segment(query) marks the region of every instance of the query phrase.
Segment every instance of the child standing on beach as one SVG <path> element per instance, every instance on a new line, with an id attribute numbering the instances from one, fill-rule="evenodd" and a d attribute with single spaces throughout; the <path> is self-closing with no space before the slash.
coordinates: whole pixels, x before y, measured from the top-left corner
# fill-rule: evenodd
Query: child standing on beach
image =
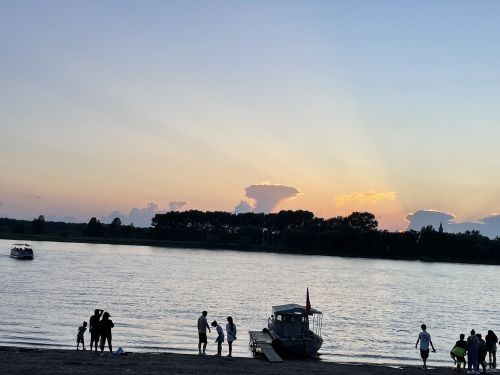
<path id="1" fill-rule="evenodd" d="M 83 350 L 87 350 L 85 349 L 84 340 L 84 332 L 86 331 L 87 323 L 85 320 L 82 325 L 78 328 L 77 339 L 77 350 L 79 350 L 79 344 L 82 343 Z"/>
<path id="2" fill-rule="evenodd" d="M 216 327 L 216 330 L 218 334 L 218 336 L 215 341 L 218 345 L 218 352 L 216 356 L 221 356 L 222 350 L 222 342 L 224 342 L 224 335 L 222 327 L 214 320 L 211 325 L 214 327 Z"/>

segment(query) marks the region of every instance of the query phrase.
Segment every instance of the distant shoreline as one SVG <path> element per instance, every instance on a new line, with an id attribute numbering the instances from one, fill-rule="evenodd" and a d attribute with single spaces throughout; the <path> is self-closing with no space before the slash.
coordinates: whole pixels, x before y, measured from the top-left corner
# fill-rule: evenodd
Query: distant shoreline
<path id="1" fill-rule="evenodd" d="M 92 237 L 79 236 L 63 237 L 55 235 L 15 234 L 7 233 L 0 233 L 0 239 L 6 240 L 26 242 L 32 241 L 49 242 L 84 243 L 95 244 L 125 245 L 130 246 L 148 246 L 168 248 L 176 248 L 208 250 L 228 250 L 246 252 L 260 252 L 282 254 L 339 257 L 358 259 L 373 259 L 390 260 L 413 261 L 466 264 L 487 265 L 500 265 L 500 260 L 493 260 L 489 262 L 467 259 L 458 259 L 423 257 L 399 257 L 389 256 L 385 257 L 355 256 L 346 253 L 332 254 L 327 254 L 317 251 L 305 252 L 299 249 L 292 249 L 278 246 L 266 245 L 252 245 L 246 248 L 243 248 L 237 244 L 220 244 L 216 247 L 210 247 L 204 242 L 175 241 L 144 239 L 118 238 Z"/>
<path id="2" fill-rule="evenodd" d="M 7 346 L 0 346 L 0 363 L 3 373 L 15 375 L 32 373 L 40 375 L 52 375 L 65 374 L 86 375 L 93 373 L 114 375 L 123 374 L 131 375 L 142 374 L 206 374 L 229 375 L 292 375 L 315 374 L 371 375 L 422 374 L 421 366 L 388 366 L 369 364 L 343 364 L 312 359 L 308 360 L 285 360 L 281 363 L 271 363 L 264 359 L 233 357 L 199 356 L 195 354 L 156 353 L 130 353 L 125 356 L 118 356 L 110 355 L 108 351 L 102 356 L 89 351 L 61 349 L 48 349 L 26 348 Z M 439 374 L 450 374 L 450 367 L 433 367 L 431 362 L 428 373 Z"/>

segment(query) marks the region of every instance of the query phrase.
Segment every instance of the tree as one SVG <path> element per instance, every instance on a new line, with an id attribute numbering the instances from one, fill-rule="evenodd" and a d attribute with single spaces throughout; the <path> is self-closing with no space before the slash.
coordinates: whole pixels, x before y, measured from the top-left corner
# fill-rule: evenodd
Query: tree
<path id="1" fill-rule="evenodd" d="M 87 226 L 84 231 L 84 235 L 86 236 L 95 237 L 101 237 L 103 234 L 103 230 L 101 222 L 94 217 L 92 217 L 87 225 Z"/>
<path id="2" fill-rule="evenodd" d="M 373 214 L 366 212 L 354 212 L 346 218 L 348 226 L 353 229 L 362 231 L 369 230 L 373 230 L 378 228 L 378 222 Z"/>
<path id="3" fill-rule="evenodd" d="M 122 227 L 121 219 L 117 217 L 113 219 L 113 220 L 109 227 L 110 237 L 120 237 L 121 235 L 121 225 Z"/>
<path id="4" fill-rule="evenodd" d="M 45 229 L 45 222 L 44 215 L 40 215 L 38 218 L 33 220 L 32 225 L 32 229 L 34 234 L 43 234 Z"/>

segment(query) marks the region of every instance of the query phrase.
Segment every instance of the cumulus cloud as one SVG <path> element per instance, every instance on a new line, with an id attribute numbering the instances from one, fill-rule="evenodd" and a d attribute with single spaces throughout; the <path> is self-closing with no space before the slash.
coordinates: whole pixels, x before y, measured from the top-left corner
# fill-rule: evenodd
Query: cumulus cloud
<path id="1" fill-rule="evenodd" d="M 419 231 L 423 227 L 430 225 L 437 229 L 441 225 L 443 226 L 443 230 L 449 231 L 448 227 L 451 223 L 449 222 L 455 218 L 454 215 L 433 210 L 418 210 L 413 213 L 407 214 L 404 219 L 409 222 L 409 223 L 406 229 L 409 230 L 415 230 Z"/>
<path id="2" fill-rule="evenodd" d="M 350 202 L 367 203 L 375 203 L 380 200 L 386 200 L 384 199 L 394 200 L 397 192 L 383 192 L 379 193 L 375 192 L 360 192 L 358 193 L 354 193 L 349 195 L 341 196 L 335 196 L 333 199 L 336 206 L 341 206 L 345 204 Z"/>
<path id="3" fill-rule="evenodd" d="M 115 218 L 119 218 L 123 225 L 128 225 L 132 224 L 136 227 L 150 227 L 152 219 L 156 214 L 163 214 L 172 211 L 181 211 L 190 203 L 187 201 L 174 201 L 169 203 L 169 210 L 162 210 L 159 203 L 154 202 L 150 202 L 143 208 L 132 208 L 128 214 L 123 214 L 117 210 L 112 212 L 110 215 L 101 217 L 100 221 L 106 224 L 110 224 Z"/>
<path id="4" fill-rule="evenodd" d="M 160 205 L 155 202 L 150 202 L 143 208 L 132 208 L 129 214 L 127 215 L 122 214 L 120 211 L 115 211 L 109 215 L 101 218 L 101 222 L 109 224 L 116 218 L 118 217 L 121 221 L 123 225 L 127 225 L 134 224 L 135 227 L 150 227 L 152 218 L 157 214 L 169 212 L 165 210 L 161 210 Z"/>
<path id="5" fill-rule="evenodd" d="M 480 223 L 468 222 L 454 222 L 455 217 L 453 214 L 432 210 L 418 210 L 413 213 L 407 214 L 405 218 L 409 223 L 406 230 L 415 230 L 419 231 L 422 227 L 431 225 L 437 230 L 441 224 L 444 232 L 455 233 L 463 233 L 467 231 L 478 230 L 482 235 L 493 238 L 500 236 L 500 214 L 492 214 L 489 216 L 478 220 Z"/>
<path id="6" fill-rule="evenodd" d="M 245 213 L 252 212 L 253 208 L 250 204 L 246 201 L 241 200 L 239 204 L 235 207 L 235 211 L 234 209 L 235 214 Z"/>
<path id="7" fill-rule="evenodd" d="M 181 211 L 190 203 L 188 202 L 182 202 L 174 201 L 169 203 L 169 210 L 172 211 Z"/>
<path id="8" fill-rule="evenodd" d="M 244 209 L 249 207 L 253 207 L 251 211 L 257 213 L 269 213 L 274 212 L 283 201 L 293 199 L 303 194 L 301 191 L 294 187 L 265 183 L 257 185 L 250 185 L 244 189 L 246 193 L 245 196 L 255 201 L 255 205 L 251 206 L 248 202 L 242 201 L 240 203 L 237 207 L 237 209 Z"/>

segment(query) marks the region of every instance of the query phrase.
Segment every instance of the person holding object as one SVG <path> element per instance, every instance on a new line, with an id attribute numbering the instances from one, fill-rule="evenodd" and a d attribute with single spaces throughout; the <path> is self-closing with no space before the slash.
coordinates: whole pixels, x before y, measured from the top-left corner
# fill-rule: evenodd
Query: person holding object
<path id="1" fill-rule="evenodd" d="M 422 333 L 421 331 L 415 345 L 415 349 L 420 341 L 420 351 L 421 357 L 423 361 L 423 369 L 427 371 L 427 367 L 426 364 L 429 354 L 429 344 L 432 348 L 432 352 L 436 352 L 436 351 L 431 340 L 431 336 L 430 335 L 426 330 L 426 326 L 427 325 L 423 324 L 421 325 Z"/>
<path id="2" fill-rule="evenodd" d="M 218 347 L 218 351 L 216 355 L 217 356 L 221 356 L 222 350 L 222 344 L 224 341 L 224 335 L 222 327 L 214 320 L 212 323 L 212 326 L 215 327 L 218 334 L 218 335 L 215 341 L 217 343 Z"/>
<path id="3" fill-rule="evenodd" d="M 460 334 L 460 340 L 456 342 L 450 353 L 451 358 L 455 361 L 457 372 L 461 372 L 461 366 L 463 362 L 463 366 L 465 372 L 466 363 L 465 356 L 467 346 L 467 342 L 463 339 L 465 339 L 465 335 L 464 334 Z"/>

